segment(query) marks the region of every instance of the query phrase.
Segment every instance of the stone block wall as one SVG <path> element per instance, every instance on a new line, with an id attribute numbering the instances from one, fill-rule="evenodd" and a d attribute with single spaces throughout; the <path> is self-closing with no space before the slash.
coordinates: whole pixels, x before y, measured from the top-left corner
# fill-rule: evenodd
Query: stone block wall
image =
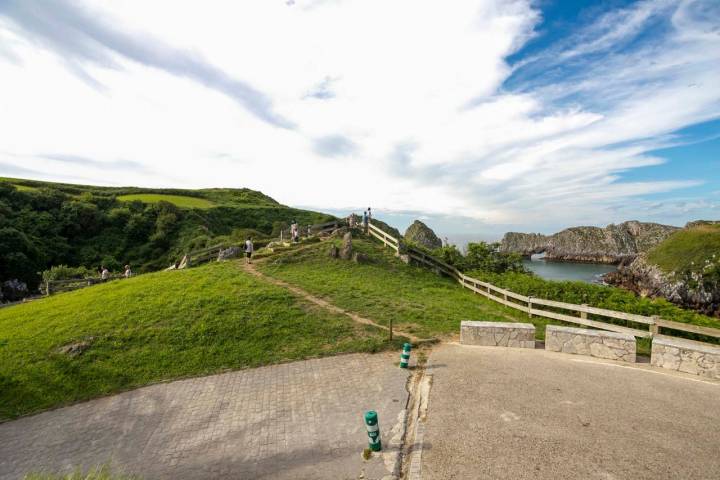
<path id="1" fill-rule="evenodd" d="M 461 321 L 461 343 L 469 345 L 494 346 L 499 346 L 525 348 L 535 348 L 535 329 L 534 325 L 525 323 L 470 321 Z"/>
<path id="2" fill-rule="evenodd" d="M 714 379 L 720 379 L 720 346 L 660 335 L 655 335 L 652 341 L 651 365 Z"/>
<path id="3" fill-rule="evenodd" d="M 591 356 L 599 358 L 609 359 L 635 363 L 636 359 L 636 339 L 632 335 L 613 332 L 551 325 L 546 326 L 545 349 L 551 351 Z"/>

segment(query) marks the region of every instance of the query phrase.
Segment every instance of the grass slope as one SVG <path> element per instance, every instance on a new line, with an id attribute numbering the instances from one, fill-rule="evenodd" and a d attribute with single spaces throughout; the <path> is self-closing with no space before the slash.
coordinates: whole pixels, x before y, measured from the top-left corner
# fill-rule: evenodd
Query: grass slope
<path id="1" fill-rule="evenodd" d="M 530 322 L 537 326 L 537 339 L 544 339 L 544 326 L 548 324 L 564 325 L 566 323 L 543 318 L 528 318 L 526 314 L 499 304 L 461 288 L 455 281 L 438 276 L 424 268 L 406 265 L 394 257 L 390 250 L 384 250 L 376 243 L 361 239 L 353 239 L 353 248 L 371 257 L 372 263 L 360 264 L 332 259 L 327 255 L 328 245 L 322 245 L 299 252 L 290 252 L 259 266 L 264 273 L 295 284 L 342 307 L 387 325 L 392 317 L 395 325 L 419 336 L 440 336 L 459 333 L 459 323 L 463 320 L 507 321 Z M 496 275 L 473 272 L 474 276 L 521 294 L 579 304 L 586 303 L 592 306 L 646 315 L 658 315 L 664 318 L 693 324 L 720 328 L 720 324 L 717 320 L 676 306 L 662 299 L 642 298 L 622 289 L 587 284 L 582 282 L 554 282 L 523 274 L 509 274 Z M 638 353 L 649 354 L 649 339 L 638 339 Z"/>
<path id="2" fill-rule="evenodd" d="M 388 325 L 392 318 L 395 327 L 422 337 L 444 336 L 458 334 L 461 320 L 516 321 L 524 322 L 531 321 L 538 327 L 539 338 L 544 338 L 545 319 L 536 318 L 530 319 L 524 314 L 481 297 L 459 287 L 456 282 L 439 276 L 423 268 L 406 265 L 393 256 L 390 250 L 384 250 L 377 244 L 364 239 L 353 238 L 353 248 L 369 257 L 373 263 L 361 264 L 329 258 L 327 253 L 329 245 L 323 244 L 296 252 L 287 253 L 257 266 L 264 273 L 297 285 L 341 307 L 373 319 L 382 325 Z"/>
<path id="3" fill-rule="evenodd" d="M 163 194 L 131 194 L 127 195 L 122 195 L 117 197 L 117 200 L 124 202 L 140 201 L 144 203 L 157 203 L 161 201 L 165 201 L 173 204 L 181 208 L 192 208 L 205 209 L 213 207 L 214 203 L 208 200 L 201 198 L 187 196 Z"/>
<path id="4" fill-rule="evenodd" d="M 704 268 L 707 262 L 715 262 L 720 255 L 720 225 L 703 225 L 678 231 L 673 234 L 648 253 L 648 260 L 668 273 L 689 271 L 698 272 Z"/>
<path id="5" fill-rule="evenodd" d="M 156 273 L 88 288 L 0 310 L 0 420 L 164 380 L 345 352 L 372 352 L 388 347 L 385 333 L 374 327 L 361 326 L 344 316 L 329 313 L 288 293 L 285 289 L 268 284 L 243 272 L 236 262 L 210 265 L 187 270 Z M 90 349 L 75 358 L 57 352 L 59 347 L 92 338 Z"/>

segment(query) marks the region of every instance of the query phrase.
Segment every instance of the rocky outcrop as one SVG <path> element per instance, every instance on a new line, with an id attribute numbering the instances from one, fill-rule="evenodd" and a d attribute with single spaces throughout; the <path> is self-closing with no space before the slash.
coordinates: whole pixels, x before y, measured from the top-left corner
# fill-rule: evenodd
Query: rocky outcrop
<path id="1" fill-rule="evenodd" d="M 710 287 L 702 282 L 689 282 L 682 278 L 676 278 L 672 275 L 664 272 L 658 267 L 648 262 L 645 254 L 640 254 L 629 264 L 620 266 L 618 270 L 605 275 L 603 279 L 606 283 L 624 288 L 646 297 L 662 297 L 678 305 L 695 310 L 708 315 L 720 316 L 720 289 Z"/>
<path id="2" fill-rule="evenodd" d="M 630 262 L 640 253 L 647 251 L 664 240 L 672 233 L 680 229 L 677 227 L 653 223 L 646 223 L 635 221 L 628 221 L 617 225 L 611 224 L 604 228 L 596 227 L 573 227 L 551 235 L 545 235 L 534 233 L 529 234 L 513 232 L 506 233 L 500 245 L 500 252 L 519 253 L 526 256 L 544 252 L 547 260 L 617 264 Z"/>
<path id="3" fill-rule="evenodd" d="M 443 247 L 442 246 L 442 241 L 429 227 L 417 219 L 406 231 L 404 237 L 407 242 L 416 244 L 431 250 Z"/>
<path id="4" fill-rule="evenodd" d="M 14 302 L 19 301 L 29 296 L 29 291 L 26 283 L 18 280 L 18 278 L 2 282 L 0 299 L 1 299 L 7 302 Z"/>
<path id="5" fill-rule="evenodd" d="M 342 244 L 341 249 L 340 247 L 339 257 L 344 260 L 351 260 L 353 255 L 352 240 L 352 236 L 351 232 L 347 232 L 343 237 Z"/>

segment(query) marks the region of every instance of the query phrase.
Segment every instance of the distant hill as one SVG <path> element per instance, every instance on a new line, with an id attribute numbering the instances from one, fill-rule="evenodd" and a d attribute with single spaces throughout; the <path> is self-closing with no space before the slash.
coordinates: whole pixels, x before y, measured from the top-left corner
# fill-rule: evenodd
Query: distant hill
<path id="1" fill-rule="evenodd" d="M 247 234 L 257 238 L 267 238 L 278 235 L 281 228 L 287 228 L 293 219 L 302 224 L 316 224 L 334 219 L 331 215 L 287 207 L 260 192 L 247 189 L 208 189 L 196 190 L 125 187 L 103 187 L 45 182 L 22 179 L 0 178 L 0 284 L 15 278 L 27 283 L 31 290 L 37 289 L 40 278 L 39 273 L 53 265 L 83 266 L 96 269 L 102 264 L 117 272 L 126 264 L 130 264 L 135 272 L 153 271 L 166 267 L 187 251 L 223 241 L 242 242 Z"/>

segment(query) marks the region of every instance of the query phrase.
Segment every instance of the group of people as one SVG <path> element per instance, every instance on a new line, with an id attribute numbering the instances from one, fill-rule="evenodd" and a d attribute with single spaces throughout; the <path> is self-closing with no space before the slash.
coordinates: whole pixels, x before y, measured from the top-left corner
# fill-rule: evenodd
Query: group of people
<path id="1" fill-rule="evenodd" d="M 103 282 L 108 281 L 111 277 L 111 273 L 107 267 L 103 265 L 98 269 L 98 274 L 100 278 Z M 130 265 L 125 265 L 124 269 L 123 278 L 130 278 L 133 274 L 131 270 Z"/>
<path id="2" fill-rule="evenodd" d="M 367 230 L 369 223 L 372 219 L 372 211 L 370 206 L 363 212 L 362 225 L 363 230 Z M 351 229 L 356 227 L 355 215 L 353 212 L 348 218 L 348 224 Z"/>

